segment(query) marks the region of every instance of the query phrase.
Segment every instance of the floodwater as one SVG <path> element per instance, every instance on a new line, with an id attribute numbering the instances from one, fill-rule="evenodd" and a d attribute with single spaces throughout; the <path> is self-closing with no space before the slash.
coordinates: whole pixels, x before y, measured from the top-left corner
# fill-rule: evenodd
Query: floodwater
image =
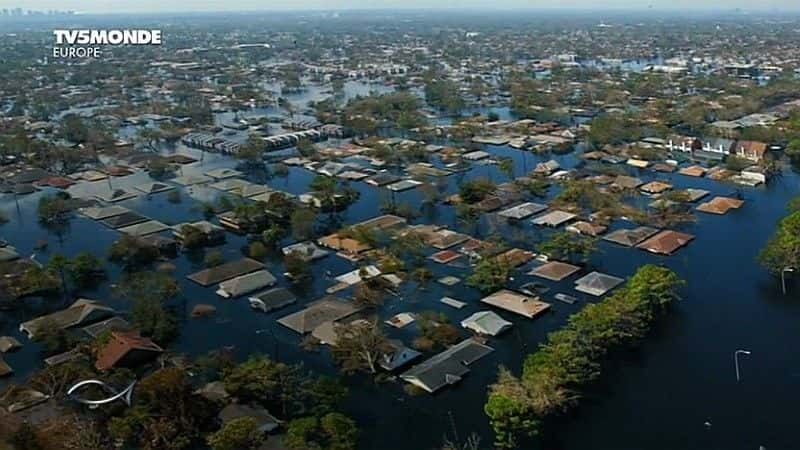
<path id="1" fill-rule="evenodd" d="M 602 242 L 589 268 L 627 278 L 643 263 L 666 264 L 688 282 L 683 299 L 636 351 L 614 353 L 600 382 L 586 390 L 585 398 L 574 412 L 549 424 L 539 444 L 548 449 L 756 449 L 760 444 L 771 450 L 796 448 L 794 406 L 800 402 L 800 364 L 791 344 L 800 334 L 800 282 L 789 282 L 789 295 L 781 296 L 779 284 L 757 265 L 754 258 L 784 213 L 789 198 L 800 193 L 798 175 L 789 171 L 765 188 L 740 188 L 746 202 L 743 208 L 721 217 L 697 213 L 697 221 L 679 229 L 697 235 L 692 243 L 669 258 Z M 462 382 L 435 395 L 407 396 L 400 382 L 376 383 L 364 376 L 346 378 L 353 393 L 345 408 L 362 427 L 361 447 L 367 449 L 430 449 L 440 447 L 445 437 L 463 439 L 474 431 L 488 448 L 492 437 L 483 409 L 487 385 L 494 380 L 499 363 L 518 373 L 525 355 L 533 351 L 549 332 L 562 327 L 569 316 L 593 299 L 580 295 L 576 305 L 562 304 L 551 297 L 558 292 L 572 293 L 573 276 L 558 284 L 537 279 L 552 288 L 544 298 L 553 304 L 552 312 L 532 321 L 501 311 L 495 311 L 516 325 L 513 330 L 488 342 L 496 351 L 471 366 L 471 371 Z M 224 300 L 214 294 L 215 287 L 204 288 L 185 279 L 185 275 L 202 269 L 202 253 L 183 254 L 173 261 L 182 291 L 178 306 L 183 321 L 180 337 L 169 350 L 197 355 L 225 346 L 234 346 L 240 359 L 255 351 L 304 365 L 319 374 L 336 372 L 326 350 L 312 354 L 298 349 L 299 337 L 274 321 L 320 297 L 334 281 L 324 278 L 326 270 L 337 275 L 353 269 L 353 264 L 333 255 L 314 263 L 314 281 L 298 290 L 301 300 L 295 305 L 267 315 L 252 311 L 244 298 Z M 39 239 L 48 240 L 49 250 L 34 257 L 43 264 L 56 251 L 71 256 L 86 250 L 102 257 L 119 233 L 78 215 L 58 234 L 44 228 L 36 221 L 35 206 L 42 192 L 19 198 L 2 197 L 0 205 L 11 221 L 0 227 L 0 235 L 28 257 Z M 435 310 L 447 313 L 456 323 L 483 308 L 479 293 L 461 284 L 448 288 L 433 281 L 423 287 L 406 282 L 399 298 L 388 297 L 380 317 L 385 318 L 400 312 Z M 499 232 L 512 244 L 531 249 L 550 232 L 525 222 L 510 226 L 489 213 L 475 228 L 457 222 L 453 208 L 441 205 L 421 213 L 412 223 L 435 223 L 483 237 Z M 40 348 L 16 330 L 20 322 L 61 307 L 61 299 L 29 300 L 20 311 L 0 313 L 0 335 L 15 335 L 25 348 L 3 357 L 17 372 L 0 382 L 0 387 L 20 381 L 40 364 Z M 168 224 L 203 219 L 196 199 L 214 199 L 221 194 L 209 188 L 195 187 L 182 191 L 183 203 L 169 204 L 166 193 L 124 201 L 121 205 Z M 358 182 L 350 184 L 362 194 L 357 202 L 337 217 L 320 216 L 318 226 L 336 228 L 335 222 L 353 223 L 378 215 L 379 205 L 392 199 L 388 191 Z M 573 155 L 537 155 L 503 146 L 485 146 L 495 157 L 513 157 L 515 177 L 532 170 L 536 163 L 552 157 L 568 168 L 578 163 Z M 675 186 L 701 188 L 717 195 L 730 194 L 737 187 L 714 181 L 626 168 L 644 180 L 670 180 Z M 267 179 L 269 186 L 296 194 L 305 192 L 314 175 L 302 168 L 291 168 L 288 177 Z M 476 164 L 468 173 L 447 176 L 447 193 L 455 192 L 459 180 L 486 176 L 499 183 L 509 179 L 496 166 Z M 234 167 L 236 162 L 219 155 L 205 154 L 203 160 L 183 168 L 183 174 L 200 173 L 216 167 Z M 123 312 L 131 305 L 112 295 L 108 282 L 95 291 L 81 292 L 80 296 L 103 300 Z M 471 272 L 463 259 L 448 267 L 427 261 L 436 278 L 449 274 L 464 278 Z M 227 243 L 219 247 L 228 261 L 240 257 L 247 238 L 227 233 Z M 187 319 L 190 309 L 198 303 L 210 303 L 218 308 L 215 318 Z M 114 188 L 135 186 L 149 180 L 145 173 L 111 180 Z M 423 193 L 413 190 L 395 194 L 395 202 L 419 206 Z M 736 383 L 732 353 L 737 349 L 748 349 L 753 355 L 741 357 L 742 382 Z M 108 189 L 106 180 L 73 187 L 74 196 Z M 512 289 L 533 280 L 523 265 L 509 284 Z M 444 294 L 469 303 L 459 311 L 438 302 Z M 285 287 L 280 259 L 271 257 L 266 264 Z M 389 331 L 390 335 L 411 342 L 415 326 Z M 116 279 L 120 270 L 109 264 L 110 279 Z M 178 151 L 200 157 L 199 152 L 179 146 Z M 612 227 L 631 226 L 621 222 Z M 263 328 L 272 332 L 255 334 Z"/>

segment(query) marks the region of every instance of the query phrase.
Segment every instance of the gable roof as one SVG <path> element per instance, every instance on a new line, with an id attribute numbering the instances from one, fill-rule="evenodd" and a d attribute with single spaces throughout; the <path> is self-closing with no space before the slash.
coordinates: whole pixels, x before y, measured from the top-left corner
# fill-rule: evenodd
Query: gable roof
<path id="1" fill-rule="evenodd" d="M 300 334 L 307 334 L 325 322 L 338 320 L 357 312 L 360 308 L 351 303 L 337 297 L 329 296 L 311 303 L 304 309 L 280 318 L 277 322 L 285 326 Z"/>
<path id="2" fill-rule="evenodd" d="M 106 318 L 114 314 L 115 310 L 96 301 L 87 299 L 79 299 L 67 308 L 50 314 L 39 317 L 23 323 L 20 326 L 20 330 L 26 333 L 32 339 L 42 326 L 55 326 L 59 328 L 64 329 Z"/>
<path id="3" fill-rule="evenodd" d="M 243 258 L 238 260 L 228 262 L 218 266 L 202 270 L 198 272 L 188 275 L 187 278 L 203 286 L 207 286 L 221 282 L 232 278 L 252 272 L 263 268 L 263 264 L 250 258 Z"/>
<path id="4" fill-rule="evenodd" d="M 263 269 L 243 275 L 242 275 L 220 283 L 217 294 L 226 298 L 233 297 L 237 297 L 263 288 L 275 284 L 277 280 L 269 271 Z"/>
<path id="5" fill-rule="evenodd" d="M 456 383 L 469 372 L 469 365 L 492 352 L 493 348 L 479 343 L 472 339 L 467 339 L 459 343 L 401 374 L 401 378 L 420 387 L 428 392 L 432 393 L 447 385 Z"/>

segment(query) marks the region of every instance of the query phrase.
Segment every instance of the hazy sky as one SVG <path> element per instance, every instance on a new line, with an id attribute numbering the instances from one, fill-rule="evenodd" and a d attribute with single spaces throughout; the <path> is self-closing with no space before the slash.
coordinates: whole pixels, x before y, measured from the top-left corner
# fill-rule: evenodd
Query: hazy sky
<path id="1" fill-rule="evenodd" d="M 482 9 L 545 8 L 596 9 L 645 9 L 649 7 L 660 9 L 712 9 L 729 10 L 735 8 L 769 10 L 769 9 L 800 10 L 800 0 L 587 0 L 226 0 L 0 0 L 0 8 L 21 7 L 27 9 L 71 9 L 88 12 L 199 11 L 232 10 L 322 9 L 327 10 L 385 8 L 459 8 Z"/>

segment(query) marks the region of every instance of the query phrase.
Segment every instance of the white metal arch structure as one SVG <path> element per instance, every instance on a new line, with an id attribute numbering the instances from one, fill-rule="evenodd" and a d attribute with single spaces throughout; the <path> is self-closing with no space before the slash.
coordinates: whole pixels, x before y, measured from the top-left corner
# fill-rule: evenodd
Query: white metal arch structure
<path id="1" fill-rule="evenodd" d="M 110 403 L 121 398 L 129 407 L 131 404 L 131 399 L 134 387 L 137 382 L 136 379 L 132 382 L 123 390 L 118 392 L 103 381 L 94 379 L 80 381 L 68 389 L 67 395 L 77 402 L 92 406 L 96 406 Z M 73 395 L 78 389 L 89 385 L 99 385 L 106 391 L 113 394 L 112 396 L 104 399 L 94 400 L 86 399 Z"/>

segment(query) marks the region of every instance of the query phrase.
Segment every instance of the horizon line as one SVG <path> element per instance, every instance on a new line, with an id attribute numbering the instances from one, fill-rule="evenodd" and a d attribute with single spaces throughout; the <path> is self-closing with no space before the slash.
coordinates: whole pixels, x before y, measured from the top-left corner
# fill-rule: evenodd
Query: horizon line
<path id="1" fill-rule="evenodd" d="M 683 12 L 730 13 L 734 12 L 743 14 L 754 13 L 763 13 L 800 12 L 800 5 L 793 7 L 777 6 L 752 7 L 739 7 L 699 6 L 695 7 L 667 6 L 651 6 L 595 6 L 591 7 L 569 6 L 534 6 L 530 7 L 520 6 L 494 7 L 490 8 L 477 6 L 466 7 L 450 6 L 406 7 L 402 6 L 390 7 L 350 7 L 328 8 L 299 8 L 287 7 L 232 9 L 203 8 L 188 10 L 162 10 L 158 9 L 134 10 L 90 10 L 68 9 L 59 10 L 43 9 L 34 9 L 18 7 L 4 7 L 0 9 L 14 10 L 18 9 L 40 13 L 52 11 L 74 15 L 112 15 L 145 14 L 228 13 L 276 12 L 287 13 L 314 13 L 359 12 L 409 12 L 418 11 L 479 12 L 483 13 L 490 12 L 614 12 L 618 13 L 667 12 Z M 12 16 L 17 18 L 24 17 L 47 17 L 47 14 L 39 15 L 32 15 Z"/>

